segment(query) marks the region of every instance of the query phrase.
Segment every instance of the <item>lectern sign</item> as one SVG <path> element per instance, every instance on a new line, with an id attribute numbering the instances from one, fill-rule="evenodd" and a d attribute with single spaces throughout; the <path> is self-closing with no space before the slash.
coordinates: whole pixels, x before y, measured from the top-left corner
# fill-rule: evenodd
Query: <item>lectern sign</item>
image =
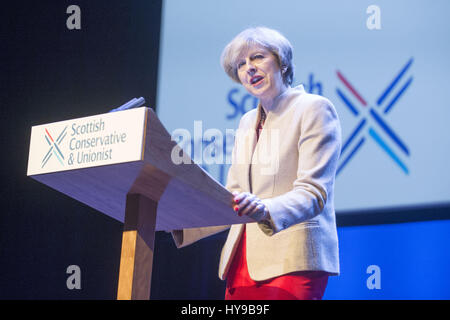
<path id="1" fill-rule="evenodd" d="M 143 154 L 143 144 L 146 108 L 139 108 L 130 110 L 104 114 L 41 125 L 32 127 L 27 175 L 32 175 L 113 164 L 142 160 Z"/>

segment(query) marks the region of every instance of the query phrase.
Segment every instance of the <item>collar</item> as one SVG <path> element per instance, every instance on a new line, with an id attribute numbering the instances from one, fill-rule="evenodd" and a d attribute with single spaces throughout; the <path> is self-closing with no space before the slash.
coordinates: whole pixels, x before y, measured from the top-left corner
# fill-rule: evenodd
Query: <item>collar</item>
<path id="1" fill-rule="evenodd" d="M 257 118 L 259 122 L 259 120 L 262 112 L 265 112 L 267 117 L 273 114 L 278 114 L 282 113 L 285 108 L 289 105 L 289 101 L 293 98 L 305 93 L 304 87 L 300 84 L 299 86 L 293 87 L 288 88 L 285 92 L 278 96 L 274 101 L 273 108 L 267 111 L 263 109 L 260 100 L 257 107 Z"/>

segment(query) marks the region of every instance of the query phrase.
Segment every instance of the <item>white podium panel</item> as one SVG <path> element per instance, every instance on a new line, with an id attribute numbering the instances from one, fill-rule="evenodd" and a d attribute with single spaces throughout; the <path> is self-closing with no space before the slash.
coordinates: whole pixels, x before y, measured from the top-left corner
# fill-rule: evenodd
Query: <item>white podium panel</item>
<path id="1" fill-rule="evenodd" d="M 64 121 L 41 125 L 33 126 L 31 132 L 30 148 L 27 175 L 33 175 L 106 165 L 143 160 L 144 133 L 146 114 L 146 108 L 141 108 L 103 114 Z"/>

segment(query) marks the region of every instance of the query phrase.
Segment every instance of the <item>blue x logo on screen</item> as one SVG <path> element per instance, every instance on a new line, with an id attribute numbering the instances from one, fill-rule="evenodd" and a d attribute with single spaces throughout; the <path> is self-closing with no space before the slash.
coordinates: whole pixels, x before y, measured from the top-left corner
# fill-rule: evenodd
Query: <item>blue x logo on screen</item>
<path id="1" fill-rule="evenodd" d="M 341 171 L 348 164 L 350 159 L 355 156 L 367 139 L 367 135 L 377 143 L 380 147 L 398 166 L 405 174 L 409 174 L 409 170 L 398 154 L 400 153 L 407 157 L 411 156 L 407 146 L 395 132 L 385 119 L 399 99 L 410 85 L 413 79 L 412 75 L 401 85 L 402 80 L 413 61 L 412 57 L 395 77 L 379 97 L 376 101 L 376 107 L 369 105 L 366 101 L 342 74 L 340 71 L 336 71 L 339 79 L 353 97 L 351 100 L 348 96 L 348 94 L 337 87 L 336 92 L 344 104 L 359 121 L 355 128 L 344 142 L 341 151 L 341 160 L 337 172 L 337 176 Z M 378 133 L 383 132 L 388 139 L 388 141 Z M 389 100 L 387 99 L 391 92 L 393 96 Z M 358 106 L 353 102 L 358 100 Z M 369 118 L 374 121 L 368 121 Z"/>

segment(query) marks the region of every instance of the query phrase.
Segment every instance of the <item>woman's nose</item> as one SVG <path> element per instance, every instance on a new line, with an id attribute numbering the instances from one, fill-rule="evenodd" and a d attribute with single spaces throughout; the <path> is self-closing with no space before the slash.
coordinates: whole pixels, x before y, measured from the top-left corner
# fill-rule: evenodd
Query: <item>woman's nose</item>
<path id="1" fill-rule="evenodd" d="M 252 62 L 248 61 L 250 62 L 247 62 L 247 72 L 249 75 L 253 75 L 256 71 L 256 67 L 254 66 Z"/>

